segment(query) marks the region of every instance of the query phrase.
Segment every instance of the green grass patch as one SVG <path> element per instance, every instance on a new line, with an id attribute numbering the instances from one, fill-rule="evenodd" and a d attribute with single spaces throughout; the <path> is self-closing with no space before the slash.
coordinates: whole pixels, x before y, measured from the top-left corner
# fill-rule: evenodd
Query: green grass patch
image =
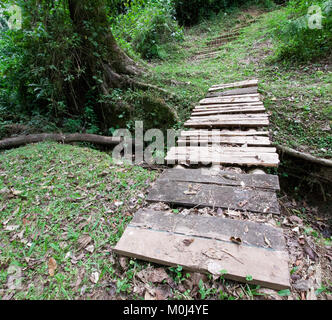
<path id="1" fill-rule="evenodd" d="M 10 266 L 17 266 L 22 281 L 20 290 L 12 290 L 15 299 L 73 299 L 81 297 L 81 293 L 86 298 L 105 283 L 124 281 L 115 274 L 111 247 L 115 245 L 135 211 L 142 205 L 145 190 L 155 178 L 155 173 L 138 167 L 125 165 L 116 165 L 109 155 L 92 149 L 54 143 L 42 143 L 0 153 L 0 274 L 0 288 L 6 288 L 6 295 L 10 292 Z M 49 276 L 49 258 L 55 259 L 57 266 L 54 276 Z M 130 289 L 130 284 L 119 283 L 119 290 Z M 82 245 L 84 239 L 90 242 Z M 94 284 L 94 277 L 99 281 Z"/>

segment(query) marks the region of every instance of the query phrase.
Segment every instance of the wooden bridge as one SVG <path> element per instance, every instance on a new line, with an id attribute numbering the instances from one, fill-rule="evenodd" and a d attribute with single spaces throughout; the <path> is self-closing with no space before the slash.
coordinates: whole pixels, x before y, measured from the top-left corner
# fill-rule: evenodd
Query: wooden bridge
<path id="1" fill-rule="evenodd" d="M 181 132 L 177 147 L 170 148 L 165 160 L 170 164 L 179 164 L 174 168 L 165 170 L 152 187 L 147 198 L 147 202 L 160 202 L 183 207 L 206 207 L 267 215 L 265 214 L 280 215 L 276 192 L 279 188 L 278 176 L 266 174 L 260 169 L 259 174 L 245 172 L 251 165 L 255 168 L 278 167 L 279 158 L 275 148 L 271 146 L 268 129 L 269 121 L 266 111 L 258 93 L 258 83 L 256 79 L 212 86 L 207 96 L 194 109 L 190 118 L 184 125 L 191 130 Z M 245 220 L 225 218 L 215 216 L 205 217 L 192 214 L 184 216 L 170 211 L 156 211 L 148 209 L 138 211 L 114 249 L 119 254 L 170 266 L 180 265 L 189 271 L 208 272 L 218 275 L 223 270 L 227 271 L 225 278 L 233 280 L 252 283 L 279 290 L 289 288 L 288 254 L 282 229 L 269 225 Z M 229 167 L 235 165 L 240 166 L 240 173 Z"/>

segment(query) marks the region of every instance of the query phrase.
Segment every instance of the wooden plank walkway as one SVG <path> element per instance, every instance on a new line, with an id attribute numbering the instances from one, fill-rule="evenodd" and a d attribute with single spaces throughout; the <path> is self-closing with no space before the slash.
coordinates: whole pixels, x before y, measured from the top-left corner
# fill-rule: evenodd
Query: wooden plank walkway
<path id="1" fill-rule="evenodd" d="M 151 188 L 147 197 L 147 202 L 165 202 L 172 206 L 221 208 L 225 210 L 249 211 L 255 214 L 280 214 L 276 192 L 280 189 L 278 176 L 266 174 L 240 174 L 225 169 L 216 171 L 206 167 L 212 164 L 266 167 L 278 167 L 279 158 L 275 148 L 271 146 L 268 128 L 268 116 L 258 93 L 257 80 L 253 79 L 227 84 L 220 84 L 210 87 L 207 98 L 200 101 L 199 105 L 195 107 L 190 119 L 183 125 L 191 130 L 181 132 L 177 147 L 170 148 L 165 159 L 168 165 L 176 164 L 199 165 L 199 169 L 167 169 L 159 178 Z M 218 217 L 202 217 L 192 214 L 184 216 L 170 212 L 162 212 L 145 209 L 137 212 L 133 220 L 129 225 L 113 251 L 120 254 L 170 266 L 180 265 L 187 270 L 217 274 L 222 270 L 227 270 L 226 278 L 246 283 L 248 274 L 254 279 L 250 283 L 257 284 L 279 290 L 289 288 L 288 254 L 282 229 L 248 221 L 227 219 Z"/>
<path id="2" fill-rule="evenodd" d="M 268 137 L 262 137 L 261 135 L 268 135 L 268 131 L 263 130 L 269 126 L 269 117 L 258 93 L 258 79 L 253 79 L 226 84 L 220 84 L 212 86 L 209 90 L 210 95 L 218 93 L 217 96 L 206 98 L 201 100 L 199 105 L 195 107 L 189 120 L 184 123 L 184 127 L 192 129 L 193 133 L 190 134 L 182 132 L 178 142 L 180 146 L 171 148 L 167 154 L 166 159 L 171 164 L 178 163 L 195 164 L 234 164 L 250 166 L 278 167 L 279 163 L 279 157 L 274 148 L 263 148 L 271 145 L 270 141 Z M 220 134 L 212 133 L 211 129 L 217 128 L 223 129 Z M 232 129 L 227 132 L 227 136 L 223 133 L 226 128 Z M 248 131 L 247 128 L 255 128 L 255 131 Z M 204 129 L 198 131 L 195 129 Z"/>

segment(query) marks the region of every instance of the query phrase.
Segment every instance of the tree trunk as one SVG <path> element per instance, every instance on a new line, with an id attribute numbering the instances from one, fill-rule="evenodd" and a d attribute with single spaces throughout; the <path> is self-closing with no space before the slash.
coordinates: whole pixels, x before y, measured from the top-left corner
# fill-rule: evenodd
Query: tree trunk
<path id="1" fill-rule="evenodd" d="M 72 134 L 44 133 L 42 134 L 24 135 L 12 138 L 8 138 L 6 139 L 0 140 L 0 149 L 4 149 L 9 148 L 18 147 L 25 144 L 36 143 L 44 141 L 53 141 L 65 143 L 80 142 L 87 142 L 100 145 L 104 145 L 113 146 L 119 144 L 124 139 L 120 137 L 113 137 L 103 136 L 91 134 L 82 134 L 78 133 Z"/>
<path id="2" fill-rule="evenodd" d="M 107 11 L 104 0 L 68 0 L 68 6 L 74 30 L 79 36 L 81 43 L 80 49 L 77 53 L 80 68 L 85 70 L 84 77 L 80 77 L 73 85 L 70 91 L 76 93 L 75 95 L 71 94 L 71 100 L 70 105 L 77 107 L 84 107 L 86 96 L 91 87 L 95 86 L 97 81 L 99 81 L 98 85 L 100 93 L 105 94 L 109 94 L 111 89 L 116 88 L 125 88 L 131 86 L 132 82 L 129 77 L 137 75 L 142 72 L 137 64 L 121 50 L 117 44 L 111 31 L 107 16 Z"/>

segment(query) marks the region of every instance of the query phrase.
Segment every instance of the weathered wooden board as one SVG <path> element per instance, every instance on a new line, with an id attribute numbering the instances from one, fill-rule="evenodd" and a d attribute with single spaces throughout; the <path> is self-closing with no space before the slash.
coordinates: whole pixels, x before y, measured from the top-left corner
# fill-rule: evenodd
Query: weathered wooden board
<path id="1" fill-rule="evenodd" d="M 192 145 L 205 143 L 210 144 L 234 144 L 243 145 L 247 144 L 247 146 L 267 146 L 271 144 L 269 137 L 259 136 L 211 136 L 201 136 L 197 135 L 195 136 L 186 136 L 178 138 L 178 145 L 187 145 L 192 144 Z"/>
<path id="2" fill-rule="evenodd" d="M 217 119 L 207 119 L 193 120 L 189 120 L 183 124 L 185 125 L 183 126 L 190 128 L 210 128 L 215 127 L 213 128 L 234 127 L 261 127 L 268 126 L 269 122 L 268 118 L 258 118 L 246 117 L 248 118 L 236 119 L 225 119 L 221 120 Z"/>
<path id="3" fill-rule="evenodd" d="M 258 80 L 254 79 L 255 80 L 248 80 L 231 83 L 226 84 L 214 85 L 209 89 L 209 92 L 212 92 L 217 91 L 221 89 L 230 88 L 239 88 L 257 86 L 258 84 Z"/>
<path id="4" fill-rule="evenodd" d="M 210 207 L 245 211 L 243 210 L 254 212 L 280 214 L 278 201 L 275 192 L 270 190 L 245 188 L 236 186 L 224 186 L 215 184 L 197 183 L 185 182 L 177 181 L 177 182 L 161 179 L 156 181 L 152 188 L 150 190 L 146 200 L 149 202 L 164 202 L 179 205 L 193 207 Z"/>
<path id="5" fill-rule="evenodd" d="M 215 171 L 207 168 L 195 169 L 186 168 L 188 169 L 178 169 L 174 168 L 165 170 L 159 178 L 159 180 L 187 182 L 202 183 L 229 186 L 249 187 L 250 188 L 263 189 L 280 190 L 279 179 L 277 175 L 263 174 L 239 174 L 234 172 L 226 171 Z"/>
<path id="6" fill-rule="evenodd" d="M 263 103 L 259 101 L 260 102 L 250 102 L 231 104 L 215 104 L 199 105 L 195 106 L 194 110 L 196 111 L 194 112 L 203 111 L 201 112 L 206 111 L 217 109 L 218 111 L 219 109 L 233 107 L 231 108 L 240 107 L 244 107 L 253 106 L 251 107 L 258 106 L 264 106 L 264 104 Z"/>
<path id="7" fill-rule="evenodd" d="M 219 92 L 211 92 L 207 94 L 207 98 L 216 97 L 226 96 L 233 95 L 252 94 L 256 94 L 258 93 L 258 89 L 255 85 L 254 87 L 241 88 L 229 90 L 227 90 Z"/>
<path id="8" fill-rule="evenodd" d="M 228 103 L 226 104 L 237 103 L 255 102 L 259 102 L 260 100 L 259 96 L 257 95 L 243 95 L 236 97 L 230 96 L 226 97 L 208 98 L 203 99 L 200 101 L 200 105 L 211 104 L 223 104 Z"/>
<path id="9" fill-rule="evenodd" d="M 208 44 L 210 42 L 219 40 L 224 39 L 234 38 L 234 37 L 239 35 L 240 34 L 239 30 L 233 31 L 235 32 L 223 34 L 219 36 L 212 39 L 208 40 Z"/>
<path id="10" fill-rule="evenodd" d="M 201 129 L 199 130 L 194 130 L 182 131 L 181 133 L 181 137 L 185 137 L 198 136 L 202 137 L 203 136 L 269 136 L 269 131 L 258 131 L 254 129 L 244 130 L 225 130 L 215 129 L 209 130 Z"/>
<path id="11" fill-rule="evenodd" d="M 197 110 L 193 110 L 192 114 L 192 118 L 193 117 L 208 115 L 228 114 L 239 113 L 254 113 L 267 111 L 263 105 L 259 106 L 248 106 L 227 107 L 210 110 L 206 110 L 206 111 L 199 109 Z"/>
<path id="12" fill-rule="evenodd" d="M 278 290 L 289 288 L 288 254 L 285 248 L 285 243 L 282 230 L 265 225 L 249 222 L 211 217 L 184 216 L 154 211 L 142 210 L 135 214 L 134 218 L 125 231 L 122 237 L 113 250 L 119 254 L 160 264 L 171 266 L 181 265 L 185 270 L 200 272 L 209 272 L 213 274 L 220 275 L 221 270 L 228 270 L 224 278 L 242 282 L 247 282 L 246 278 L 249 274 L 253 278 L 250 283 Z M 231 237 L 239 237 L 243 240 L 241 245 L 237 245 L 230 240 Z M 266 243 L 266 238 L 270 242 L 270 248 Z"/>
<path id="13" fill-rule="evenodd" d="M 264 112 L 261 112 L 257 113 L 252 113 L 254 114 L 249 113 L 229 114 L 206 115 L 202 115 L 198 117 L 196 116 L 190 118 L 189 121 L 193 121 L 212 120 L 234 120 L 241 119 L 239 120 L 246 119 L 268 119 L 268 114 Z"/>
<path id="14" fill-rule="evenodd" d="M 274 147 L 246 147 L 240 146 L 232 147 L 226 146 L 228 147 L 217 145 L 214 145 L 210 146 L 203 147 L 199 146 L 183 146 L 173 147 L 170 149 L 170 153 L 176 152 L 178 154 L 186 154 L 189 152 L 196 152 L 203 155 L 209 153 L 219 154 L 235 153 L 233 152 L 239 153 L 254 154 L 256 155 L 260 153 L 276 153 L 276 148 Z"/>
<path id="15" fill-rule="evenodd" d="M 183 163 L 208 165 L 209 164 L 235 164 L 251 166 L 278 167 L 279 163 L 279 158 L 277 153 L 269 153 L 235 152 L 224 153 L 226 152 L 218 152 L 206 149 L 203 151 L 201 147 L 197 147 L 197 149 L 188 150 L 186 154 L 176 152 L 178 151 L 176 147 L 170 150 L 167 154 L 165 159 L 168 164 Z"/>

